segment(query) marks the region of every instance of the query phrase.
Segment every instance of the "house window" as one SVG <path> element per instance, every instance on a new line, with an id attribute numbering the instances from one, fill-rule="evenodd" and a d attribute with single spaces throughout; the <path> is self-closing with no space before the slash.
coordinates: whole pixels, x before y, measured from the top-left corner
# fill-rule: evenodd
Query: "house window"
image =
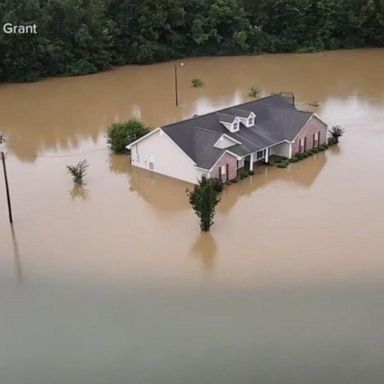
<path id="1" fill-rule="evenodd" d="M 232 124 L 232 129 L 234 132 L 239 130 L 239 123 L 240 122 L 236 121 Z"/>
<path id="2" fill-rule="evenodd" d="M 229 169 L 229 165 L 227 164 L 220 166 L 219 171 L 219 177 L 220 181 L 225 182 L 228 180 Z"/>
<path id="3" fill-rule="evenodd" d="M 301 153 L 306 151 L 306 137 L 302 138 L 299 141 L 299 152 Z"/>
<path id="4" fill-rule="evenodd" d="M 320 143 L 320 132 L 316 132 L 318 133 L 314 133 L 313 136 L 313 148 L 317 147 Z"/>
<path id="5" fill-rule="evenodd" d="M 248 127 L 255 125 L 254 124 L 254 118 L 253 117 L 249 117 L 247 123 Z"/>
<path id="6" fill-rule="evenodd" d="M 151 160 L 149 163 L 149 168 L 150 170 L 154 170 L 154 164 Z"/>
<path id="7" fill-rule="evenodd" d="M 259 160 L 264 158 L 266 153 L 266 150 L 264 149 L 259 151 L 258 151 L 256 155 L 256 159 Z"/>

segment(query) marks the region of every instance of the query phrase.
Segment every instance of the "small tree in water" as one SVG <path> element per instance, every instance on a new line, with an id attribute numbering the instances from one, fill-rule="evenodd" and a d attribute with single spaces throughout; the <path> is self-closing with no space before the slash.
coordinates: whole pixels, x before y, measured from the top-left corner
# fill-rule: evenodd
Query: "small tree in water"
<path id="1" fill-rule="evenodd" d="M 259 95 L 260 91 L 260 88 L 254 85 L 254 86 L 251 87 L 249 92 L 248 95 L 249 96 L 255 98 Z"/>
<path id="2" fill-rule="evenodd" d="M 337 126 L 332 127 L 330 131 L 331 136 L 329 139 L 329 144 L 337 144 L 339 143 L 339 139 L 345 132 L 344 128 L 340 127 L 342 126 L 337 125 Z"/>
<path id="3" fill-rule="evenodd" d="M 196 185 L 193 191 L 187 190 L 187 194 L 191 205 L 196 214 L 200 219 L 200 226 L 202 231 L 209 231 L 211 226 L 214 222 L 213 220 L 215 213 L 215 206 L 219 203 L 218 192 L 214 181 L 203 176 L 198 185 Z"/>
<path id="4" fill-rule="evenodd" d="M 84 161 L 79 161 L 76 165 L 72 166 L 67 165 L 67 168 L 72 177 L 75 184 L 80 186 L 84 184 L 84 178 L 87 172 L 87 167 L 88 169 L 89 165 L 86 160 L 82 160 Z"/>

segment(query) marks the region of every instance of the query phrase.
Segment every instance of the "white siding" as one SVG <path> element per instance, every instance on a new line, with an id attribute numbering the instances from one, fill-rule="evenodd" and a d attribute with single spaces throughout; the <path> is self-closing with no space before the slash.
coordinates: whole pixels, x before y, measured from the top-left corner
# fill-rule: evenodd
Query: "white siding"
<path id="1" fill-rule="evenodd" d="M 284 156 L 289 158 L 290 156 L 290 148 L 291 144 L 284 142 L 283 143 L 276 145 L 270 148 L 270 155 L 274 154 L 275 155 Z"/>
<path id="2" fill-rule="evenodd" d="M 159 130 L 131 147 L 131 159 L 132 165 L 138 167 L 178 179 L 186 181 L 191 183 L 195 183 L 201 178 L 203 171 L 197 168 L 194 163 L 166 134 L 160 130 Z"/>

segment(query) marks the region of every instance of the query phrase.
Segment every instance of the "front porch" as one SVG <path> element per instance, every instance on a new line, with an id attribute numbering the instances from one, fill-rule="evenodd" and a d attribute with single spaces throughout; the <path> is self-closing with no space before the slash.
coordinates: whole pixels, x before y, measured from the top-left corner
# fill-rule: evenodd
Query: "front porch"
<path id="1" fill-rule="evenodd" d="M 238 161 L 238 172 L 241 172 L 242 170 L 249 171 L 253 171 L 257 164 L 269 164 L 270 160 L 270 157 L 275 155 L 290 158 L 292 157 L 292 143 L 287 142 L 283 142 L 272 146 L 267 147 L 243 157 L 242 161 Z"/>

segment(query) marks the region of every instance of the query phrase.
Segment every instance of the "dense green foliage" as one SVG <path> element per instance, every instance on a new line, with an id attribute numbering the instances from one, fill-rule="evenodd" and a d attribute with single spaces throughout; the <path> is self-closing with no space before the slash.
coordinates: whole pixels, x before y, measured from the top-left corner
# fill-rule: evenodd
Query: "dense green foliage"
<path id="1" fill-rule="evenodd" d="M 126 152 L 126 146 L 131 143 L 135 141 L 149 132 L 149 128 L 145 124 L 140 121 L 136 119 L 131 119 L 126 122 L 122 123 L 115 123 L 110 126 L 107 131 L 107 142 L 110 146 L 113 152 L 118 153 Z"/>
<path id="2" fill-rule="evenodd" d="M 329 49 L 369 46 L 384 46 L 384 0 L 159 0 L 1 0 L 0 5 L 0 25 L 9 22 L 15 24 L 37 24 L 37 35 L 8 35 L 0 32 L 0 81 L 31 81 L 47 75 L 77 75 L 99 71 L 114 65 L 133 63 L 151 63 L 186 56 L 213 55 L 252 54 L 263 52 L 308 52 Z"/>
<path id="3" fill-rule="evenodd" d="M 215 208 L 219 201 L 218 194 L 217 181 L 209 179 L 203 177 L 195 187 L 193 191 L 187 190 L 187 194 L 189 198 L 190 203 L 193 209 L 200 220 L 200 227 L 202 231 L 209 231 L 213 223 L 213 219 L 215 214 Z"/>
<path id="4" fill-rule="evenodd" d="M 76 165 L 70 166 L 68 164 L 67 168 L 73 179 L 73 182 L 78 185 L 83 185 L 84 183 L 84 178 L 87 172 L 87 167 L 88 169 L 89 165 L 86 160 L 81 160 L 83 161 L 79 161 Z"/>

